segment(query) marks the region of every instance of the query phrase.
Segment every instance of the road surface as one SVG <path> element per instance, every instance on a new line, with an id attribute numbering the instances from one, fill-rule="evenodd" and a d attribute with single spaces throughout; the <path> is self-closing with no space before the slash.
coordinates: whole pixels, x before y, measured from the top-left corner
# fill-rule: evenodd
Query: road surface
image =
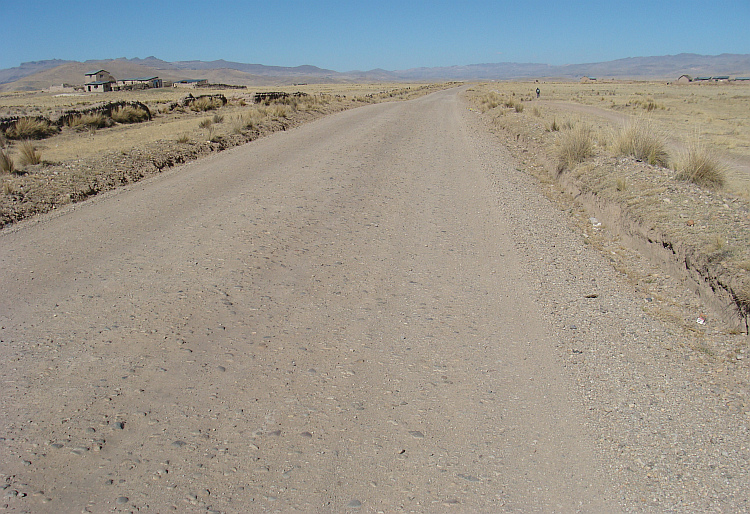
<path id="1" fill-rule="evenodd" d="M 534 216 L 570 240 L 570 230 L 501 147 L 493 148 L 455 88 L 408 102 L 377 104 L 341 113 L 170 171 L 164 175 L 0 233 L 0 310 L 3 393 L 2 398 L 4 504 L 9 510 L 39 512 L 169 511 L 194 512 L 294 511 L 323 512 L 619 511 L 641 502 L 654 508 L 662 498 L 647 483 L 645 467 L 626 484 L 617 477 L 626 467 L 611 440 L 604 442 L 579 372 L 571 370 L 569 349 L 540 301 L 545 281 L 527 252 L 540 236 L 525 217 Z M 592 285 L 575 260 L 550 248 L 578 280 Z M 579 245 L 571 255 L 597 259 Z M 630 385 L 618 382 L 618 395 Z"/>

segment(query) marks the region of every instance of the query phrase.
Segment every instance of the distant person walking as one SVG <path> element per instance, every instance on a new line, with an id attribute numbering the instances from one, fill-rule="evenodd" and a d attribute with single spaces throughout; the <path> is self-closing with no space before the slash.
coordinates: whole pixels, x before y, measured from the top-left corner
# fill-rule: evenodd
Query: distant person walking
<path id="1" fill-rule="evenodd" d="M 536 90 L 536 94 L 537 98 L 540 98 L 540 90 L 538 87 Z"/>

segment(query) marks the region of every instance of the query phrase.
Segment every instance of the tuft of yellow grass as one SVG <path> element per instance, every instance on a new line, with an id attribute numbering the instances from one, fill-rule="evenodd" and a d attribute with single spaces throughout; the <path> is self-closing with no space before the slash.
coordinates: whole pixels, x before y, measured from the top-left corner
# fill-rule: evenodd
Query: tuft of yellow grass
<path id="1" fill-rule="evenodd" d="M 148 112 L 141 108 L 128 105 L 119 107 L 112 111 L 111 117 L 115 122 L 124 124 L 137 123 L 148 120 L 149 116 Z"/>
<path id="2" fill-rule="evenodd" d="M 591 128 L 585 125 L 581 124 L 569 130 L 561 132 L 557 140 L 557 147 L 556 158 L 557 156 L 556 171 L 561 174 L 564 170 L 573 168 L 577 164 L 582 162 L 594 155 L 594 138 Z"/>
<path id="3" fill-rule="evenodd" d="M 0 172 L 7 173 L 15 173 L 15 164 L 9 153 L 4 150 L 0 150 Z"/>
<path id="4" fill-rule="evenodd" d="M 677 158 L 674 163 L 674 168 L 677 173 L 675 177 L 679 180 L 689 181 L 699 186 L 711 189 L 722 189 L 726 183 L 727 169 L 715 153 L 699 142 L 692 142 Z"/>
<path id="5" fill-rule="evenodd" d="M 43 139 L 57 132 L 56 127 L 53 127 L 47 120 L 24 117 L 19 119 L 16 123 L 5 132 L 5 136 L 9 139 Z"/>
<path id="6" fill-rule="evenodd" d="M 34 144 L 29 140 L 25 140 L 19 144 L 20 160 L 21 164 L 26 165 L 36 165 L 41 163 L 41 154 L 36 148 Z"/>
<path id="7" fill-rule="evenodd" d="M 667 167 L 669 158 L 663 136 L 659 134 L 652 124 L 648 120 L 640 118 L 631 121 L 618 131 L 615 136 L 613 150 L 616 155 L 630 156 L 655 166 Z"/>

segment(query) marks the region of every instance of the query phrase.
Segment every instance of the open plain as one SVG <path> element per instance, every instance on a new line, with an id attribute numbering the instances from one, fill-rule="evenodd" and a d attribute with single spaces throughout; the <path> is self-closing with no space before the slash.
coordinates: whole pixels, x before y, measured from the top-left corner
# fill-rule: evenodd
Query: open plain
<path id="1" fill-rule="evenodd" d="M 595 235 L 587 218 L 534 173 L 532 130 L 512 132 L 515 113 L 481 113 L 466 100 L 464 86 L 407 101 L 373 104 L 334 114 L 164 172 L 105 194 L 8 227 L 0 233 L 0 337 L 2 341 L 3 507 L 15 512 L 157 512 L 332 511 L 391 512 L 558 511 L 562 512 L 747 511 L 750 484 L 747 336 L 726 329 L 685 285 L 599 229 Z M 504 129 L 512 154 L 487 127 Z M 625 261 L 640 273 L 638 280 L 619 264 Z M 706 324 L 687 329 L 703 313 Z"/>

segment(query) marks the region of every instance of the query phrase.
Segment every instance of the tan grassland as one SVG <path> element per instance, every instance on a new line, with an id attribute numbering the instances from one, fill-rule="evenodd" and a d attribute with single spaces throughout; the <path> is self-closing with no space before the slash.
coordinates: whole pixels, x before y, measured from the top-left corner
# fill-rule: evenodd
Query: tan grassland
<path id="1" fill-rule="evenodd" d="M 683 280 L 703 296 L 716 300 L 715 305 L 733 330 L 747 331 L 750 306 L 750 114 L 750 85 L 741 83 L 699 84 L 682 85 L 659 83 L 504 83 L 494 82 L 473 86 L 469 93 L 475 109 L 482 112 L 492 130 L 498 133 L 515 153 L 524 169 L 564 192 L 563 207 L 572 209 L 576 202 L 586 210 L 583 220 L 592 243 L 605 247 L 595 223 L 604 222 L 624 246 L 635 248 L 665 265 L 668 272 Z M 666 165 L 657 165 L 622 154 L 616 142 L 618 131 L 635 120 L 648 126 L 664 146 Z M 680 156 L 696 143 L 714 152 L 726 179 L 723 187 L 710 187 L 680 180 Z M 561 148 L 573 135 L 586 133 L 591 152 L 576 163 L 560 166 Z M 598 219 L 589 223 L 590 215 Z M 636 277 L 638 270 L 629 270 Z"/>

